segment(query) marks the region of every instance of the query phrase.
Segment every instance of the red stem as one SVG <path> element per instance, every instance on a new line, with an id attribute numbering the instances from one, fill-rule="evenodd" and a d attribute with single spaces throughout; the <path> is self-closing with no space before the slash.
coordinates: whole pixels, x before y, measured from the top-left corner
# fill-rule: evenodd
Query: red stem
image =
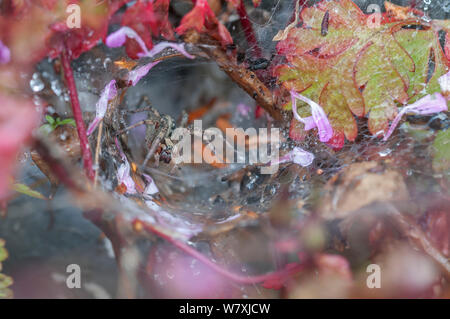
<path id="1" fill-rule="evenodd" d="M 237 283 L 249 285 L 251 284 L 255 284 L 279 278 L 285 278 L 301 271 L 307 266 L 304 264 L 298 264 L 289 269 L 290 270 L 284 269 L 268 273 L 262 275 L 250 276 L 246 276 L 239 274 L 233 273 L 210 260 L 209 258 L 188 245 L 167 235 L 156 229 L 150 224 L 136 219 L 133 224 L 141 223 L 146 230 L 164 239 L 173 245 L 201 262 L 219 274 Z"/>
<path id="2" fill-rule="evenodd" d="M 244 4 L 244 0 L 241 0 L 239 5 L 237 9 L 237 11 L 240 17 L 240 21 L 245 34 L 246 39 L 250 47 L 252 47 L 256 58 L 261 58 L 262 56 L 262 52 L 258 44 L 252 25 L 251 21 L 250 21 Z"/>
<path id="3" fill-rule="evenodd" d="M 65 80 L 69 91 L 71 102 L 72 112 L 75 120 L 81 148 L 83 163 L 87 177 L 93 181 L 95 174 L 94 175 L 92 156 L 84 122 L 80 105 L 76 86 L 72 69 L 70 64 L 71 60 L 66 50 L 64 50 L 61 55 L 62 66 L 64 71 Z"/>

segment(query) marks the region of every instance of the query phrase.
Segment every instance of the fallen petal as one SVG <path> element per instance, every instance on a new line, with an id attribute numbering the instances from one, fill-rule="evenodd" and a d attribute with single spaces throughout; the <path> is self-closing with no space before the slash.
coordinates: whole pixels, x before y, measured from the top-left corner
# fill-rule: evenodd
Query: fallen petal
<path id="1" fill-rule="evenodd" d="M 0 64 L 5 64 L 10 62 L 10 58 L 11 56 L 9 48 L 5 45 L 4 45 L 2 41 L 0 39 Z"/>
<path id="2" fill-rule="evenodd" d="M 383 139 L 384 142 L 389 138 L 395 129 L 404 114 L 409 113 L 413 113 L 421 115 L 428 115 L 448 110 L 447 101 L 440 93 L 436 93 L 432 95 L 427 95 L 412 104 L 405 107 L 400 111 L 392 122 L 390 127 Z"/>
<path id="3" fill-rule="evenodd" d="M 236 109 L 239 114 L 243 116 L 248 116 L 249 113 L 251 108 L 247 105 L 243 103 L 241 103 L 237 105 Z"/>
<path id="4" fill-rule="evenodd" d="M 292 162 L 293 162 L 304 167 L 311 165 L 315 157 L 313 154 L 299 147 L 295 147 L 291 152 Z"/>
<path id="5" fill-rule="evenodd" d="M 105 87 L 101 94 L 101 95 L 96 105 L 96 116 L 94 120 L 90 125 L 87 131 L 87 135 L 89 136 L 96 128 L 105 115 L 108 107 L 108 102 L 112 99 L 117 95 L 116 82 L 115 80 L 111 80 Z"/>
<path id="6" fill-rule="evenodd" d="M 124 26 L 112 33 L 106 38 L 106 42 L 105 42 L 108 47 L 114 48 L 122 46 L 125 43 L 127 38 L 134 39 L 139 45 L 144 53 L 144 54 L 148 54 L 149 52 L 143 40 L 132 28 Z"/>
<path id="7" fill-rule="evenodd" d="M 319 138 L 321 142 L 326 142 L 330 140 L 333 135 L 333 130 L 331 125 L 324 111 L 320 105 L 313 101 L 308 98 L 301 95 L 292 90 L 291 91 L 292 108 L 294 117 L 301 122 L 305 124 L 305 130 L 309 130 L 315 127 L 318 127 Z M 312 116 L 305 118 L 300 117 L 297 111 L 297 105 L 296 100 L 299 99 L 304 102 L 310 105 L 311 109 Z"/>
<path id="8" fill-rule="evenodd" d="M 127 190 L 126 191 L 127 194 L 135 194 L 136 192 L 136 186 L 130 174 L 130 166 L 127 160 L 125 159 L 124 163 L 119 166 L 117 173 L 118 184 L 121 185 L 125 185 Z"/>
<path id="9" fill-rule="evenodd" d="M 311 165 L 315 157 L 314 154 L 311 153 L 305 150 L 300 147 L 294 147 L 291 151 L 286 154 L 278 159 L 270 162 L 270 165 L 277 165 L 288 162 L 292 162 L 296 164 L 300 165 L 304 167 Z"/>
<path id="10" fill-rule="evenodd" d="M 139 67 L 131 71 L 130 72 L 128 76 L 128 81 L 131 82 L 131 85 L 134 86 L 146 75 L 147 75 L 150 70 L 156 65 L 162 61 L 155 61 L 157 62 L 152 62 L 145 65 L 141 67 Z"/>
<path id="11" fill-rule="evenodd" d="M 145 189 L 144 194 L 144 195 L 148 195 L 151 196 L 159 192 L 159 190 L 154 181 L 152 177 L 146 174 L 143 174 L 144 178 L 146 179 L 148 183 Z"/>
<path id="12" fill-rule="evenodd" d="M 421 115 L 427 115 L 436 113 L 448 110 L 446 99 L 439 93 L 434 93 L 436 94 L 426 96 L 410 105 L 405 108 L 407 112 L 415 113 Z"/>
<path id="13" fill-rule="evenodd" d="M 450 92 L 450 72 L 447 73 L 439 78 L 438 81 L 440 85 L 442 92 Z"/>
<path id="14" fill-rule="evenodd" d="M 183 42 L 182 44 L 170 42 L 163 41 L 154 46 L 152 50 L 145 54 L 138 54 L 139 57 L 153 57 L 167 48 L 171 48 L 179 52 L 185 56 L 185 57 L 190 59 L 194 59 L 195 57 L 190 54 L 185 50 Z"/>

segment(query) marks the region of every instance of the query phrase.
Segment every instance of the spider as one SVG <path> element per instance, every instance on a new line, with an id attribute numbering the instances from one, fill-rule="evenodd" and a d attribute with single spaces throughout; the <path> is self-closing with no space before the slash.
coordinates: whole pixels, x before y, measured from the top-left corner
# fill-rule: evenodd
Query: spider
<path id="1" fill-rule="evenodd" d="M 161 160 L 168 164 L 171 160 L 171 151 L 174 145 L 172 141 L 171 136 L 176 126 L 176 124 L 172 117 L 168 115 L 162 115 L 154 108 L 150 106 L 150 102 L 147 96 L 143 96 L 138 103 L 138 108 L 135 110 L 127 111 L 127 113 L 136 113 L 147 112 L 147 118 L 118 131 L 115 135 L 119 136 L 134 128 L 142 125 L 146 125 L 145 143 L 149 150 L 148 151 L 142 164 L 144 168 L 150 159 L 155 156 L 157 164 Z M 186 127 L 188 118 L 187 113 L 184 110 L 180 121 L 180 127 Z M 146 107 L 140 107 L 145 103 Z"/>

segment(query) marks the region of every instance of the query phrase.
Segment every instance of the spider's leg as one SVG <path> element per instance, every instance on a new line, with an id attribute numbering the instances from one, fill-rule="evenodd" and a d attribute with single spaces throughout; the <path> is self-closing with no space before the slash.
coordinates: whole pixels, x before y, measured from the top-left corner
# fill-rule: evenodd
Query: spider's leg
<path id="1" fill-rule="evenodd" d="M 179 120 L 179 126 L 183 128 L 187 126 L 189 118 L 189 117 L 188 113 L 184 110 L 183 110 Z"/>
<path id="2" fill-rule="evenodd" d="M 144 125 L 153 125 L 155 124 L 154 121 L 150 120 L 142 120 L 125 128 L 117 132 L 116 135 L 121 135 L 130 130 L 139 126 Z"/>
<path id="3" fill-rule="evenodd" d="M 151 106 L 151 102 L 148 96 L 144 95 L 143 95 L 138 102 L 137 107 L 138 109 L 144 105 Z"/>
<path id="4" fill-rule="evenodd" d="M 149 106 L 141 108 L 140 108 L 133 110 L 128 110 L 127 113 L 135 114 L 136 113 L 146 112 L 153 111 L 154 109 L 153 107 Z"/>
<path id="5" fill-rule="evenodd" d="M 149 151 L 146 156 L 144 161 L 142 165 L 145 167 L 148 162 L 152 156 L 155 152 L 157 148 L 158 147 L 165 136 L 167 132 L 168 129 L 167 126 L 164 126 L 153 141 Z"/>

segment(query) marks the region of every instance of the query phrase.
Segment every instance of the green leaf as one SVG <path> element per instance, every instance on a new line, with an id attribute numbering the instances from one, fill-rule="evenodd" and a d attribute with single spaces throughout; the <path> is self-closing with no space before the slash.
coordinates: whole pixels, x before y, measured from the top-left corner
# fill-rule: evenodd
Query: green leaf
<path id="1" fill-rule="evenodd" d="M 45 117 L 47 121 L 49 124 L 53 124 L 55 123 L 55 119 L 49 115 L 46 115 Z"/>
<path id="2" fill-rule="evenodd" d="M 436 137 L 433 144 L 433 151 L 434 149 L 433 155 L 434 155 L 432 164 L 434 172 L 443 172 L 449 174 L 450 168 L 450 129 L 439 132 Z"/>
<path id="3" fill-rule="evenodd" d="M 49 124 L 45 124 L 43 125 L 39 128 L 42 133 L 44 134 L 48 134 L 52 132 L 54 128 L 53 129 L 52 125 Z"/>
<path id="4" fill-rule="evenodd" d="M 335 133 L 352 141 L 356 138 L 357 132 L 355 117 L 368 117 L 369 130 L 373 135 L 387 131 L 390 122 L 396 115 L 400 105 L 413 102 L 425 95 L 441 91 L 437 79 L 447 72 L 449 63 L 441 48 L 436 28 L 449 24 L 445 21 L 440 21 L 439 25 L 423 26 L 423 28 L 402 28 L 411 25 L 421 25 L 421 20 L 413 18 L 389 23 L 381 23 L 377 28 L 367 22 L 370 15 L 366 15 L 350 0 L 323 1 L 302 10 L 301 17 L 304 25 L 290 30 L 286 39 L 279 42 L 277 46 L 278 53 L 285 56 L 288 63 L 275 68 L 274 73 L 281 85 L 288 90 L 294 90 L 308 97 L 321 105 L 327 113 Z M 308 105 L 299 102 L 299 115 L 304 116 L 311 116 Z M 324 19 L 328 19 L 327 31 L 323 32 L 322 26 Z M 429 71 L 429 65 L 434 65 L 433 69 Z M 289 103 L 284 107 L 290 107 Z"/>
<path id="5" fill-rule="evenodd" d="M 0 290 L 8 287 L 13 284 L 13 282 L 12 278 L 1 273 L 0 274 Z"/>
<path id="6" fill-rule="evenodd" d="M 26 185 L 18 183 L 17 183 L 13 185 L 13 190 L 15 191 L 29 196 L 35 198 L 46 200 L 46 197 L 44 196 L 40 193 L 32 189 Z"/>
<path id="7" fill-rule="evenodd" d="M 70 118 L 57 122 L 58 126 L 61 125 L 67 125 L 65 124 L 71 125 L 75 127 L 76 127 L 76 124 L 74 119 Z"/>
<path id="8" fill-rule="evenodd" d="M 7 259 L 8 257 L 8 251 L 4 248 L 4 244 L 5 244 L 4 240 L 0 239 L 0 271 L 1 269 L 1 262 Z"/>
<path id="9" fill-rule="evenodd" d="M 0 299 L 9 299 L 13 297 L 13 293 L 12 292 L 8 287 L 12 285 L 14 280 L 10 277 L 4 274 L 0 273 Z M 2 269 L 2 261 L 4 261 L 8 256 L 8 252 L 5 248 L 5 242 L 4 240 L 0 238 L 0 272 Z"/>
<path id="10" fill-rule="evenodd" d="M 0 299 L 11 299 L 13 298 L 13 294 L 12 290 L 11 290 L 7 288 L 5 289 L 0 289 Z"/>

